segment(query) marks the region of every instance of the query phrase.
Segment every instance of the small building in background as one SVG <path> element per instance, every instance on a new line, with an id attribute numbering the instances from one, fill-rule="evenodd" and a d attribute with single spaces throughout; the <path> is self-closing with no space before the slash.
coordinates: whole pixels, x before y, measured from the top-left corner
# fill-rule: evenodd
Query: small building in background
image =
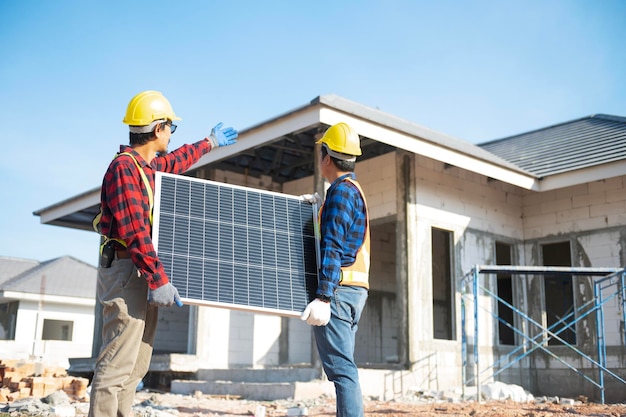
<path id="1" fill-rule="evenodd" d="M 91 357 L 94 331 L 94 318 L 97 276 L 97 269 L 93 266 L 69 256 L 65 256 L 41 262 L 33 260 L 5 257 L 0 257 L 0 357 L 4 359 L 32 359 L 61 366 L 65 368 L 69 367 L 69 358 Z"/>

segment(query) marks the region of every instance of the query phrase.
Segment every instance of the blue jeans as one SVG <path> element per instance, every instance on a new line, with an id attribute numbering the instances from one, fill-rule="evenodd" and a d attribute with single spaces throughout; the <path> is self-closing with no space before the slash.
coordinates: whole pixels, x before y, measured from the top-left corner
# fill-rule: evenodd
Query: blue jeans
<path id="1" fill-rule="evenodd" d="M 364 416 L 362 396 L 360 387 L 357 367 L 354 360 L 355 337 L 359 321 L 369 292 L 364 288 L 351 286 L 338 286 L 331 301 L 331 317 L 329 323 L 325 326 L 313 326 L 317 347 L 323 367 L 328 378 L 335 386 L 337 402 L 337 417 L 349 417 L 356 416 L 360 417 Z"/>

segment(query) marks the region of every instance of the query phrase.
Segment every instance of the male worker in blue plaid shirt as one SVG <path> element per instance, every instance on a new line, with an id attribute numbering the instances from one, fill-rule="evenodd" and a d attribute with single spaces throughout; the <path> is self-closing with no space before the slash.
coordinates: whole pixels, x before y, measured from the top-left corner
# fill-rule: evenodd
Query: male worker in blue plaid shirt
<path id="1" fill-rule="evenodd" d="M 321 257 L 318 286 L 315 299 L 306 308 L 301 318 L 313 327 L 317 346 L 326 375 L 335 385 L 337 401 L 337 417 L 364 416 L 363 405 L 357 367 L 354 360 L 355 337 L 360 317 L 368 295 L 369 283 L 370 247 L 368 211 L 363 191 L 357 181 L 354 171 L 357 156 L 361 155 L 360 140 L 355 130 L 345 123 L 339 123 L 330 127 L 318 142 L 321 146 L 319 163 L 322 176 L 331 183 L 320 213 L 320 249 Z M 305 198 L 315 198 L 309 195 Z"/>

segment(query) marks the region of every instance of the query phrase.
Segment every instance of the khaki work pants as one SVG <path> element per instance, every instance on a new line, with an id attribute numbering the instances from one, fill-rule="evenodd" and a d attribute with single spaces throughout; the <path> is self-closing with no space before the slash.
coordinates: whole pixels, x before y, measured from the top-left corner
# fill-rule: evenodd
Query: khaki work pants
<path id="1" fill-rule="evenodd" d="M 103 308 L 102 348 L 96 360 L 95 370 L 91 388 L 89 417 L 127 417 L 132 415 L 132 407 L 137 386 L 149 369 L 158 317 L 158 308 L 147 304 L 148 288 L 146 280 L 142 277 L 130 259 L 115 259 L 110 268 L 98 268 L 98 276 L 97 297 Z"/>

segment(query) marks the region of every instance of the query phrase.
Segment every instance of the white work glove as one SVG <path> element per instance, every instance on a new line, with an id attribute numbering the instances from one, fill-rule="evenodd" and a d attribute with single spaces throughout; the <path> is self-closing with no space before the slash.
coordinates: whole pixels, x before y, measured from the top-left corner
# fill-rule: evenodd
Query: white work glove
<path id="1" fill-rule="evenodd" d="M 331 315 L 331 307 L 329 302 L 325 302 L 319 299 L 316 299 L 309 303 L 301 315 L 301 320 L 306 320 L 307 324 L 315 326 L 323 326 L 327 325 L 330 319 Z"/>
<path id="2" fill-rule="evenodd" d="M 320 195 L 317 192 L 313 194 L 304 194 L 299 197 L 308 202 L 312 204 L 317 203 L 318 207 L 322 205 L 322 200 Z"/>

